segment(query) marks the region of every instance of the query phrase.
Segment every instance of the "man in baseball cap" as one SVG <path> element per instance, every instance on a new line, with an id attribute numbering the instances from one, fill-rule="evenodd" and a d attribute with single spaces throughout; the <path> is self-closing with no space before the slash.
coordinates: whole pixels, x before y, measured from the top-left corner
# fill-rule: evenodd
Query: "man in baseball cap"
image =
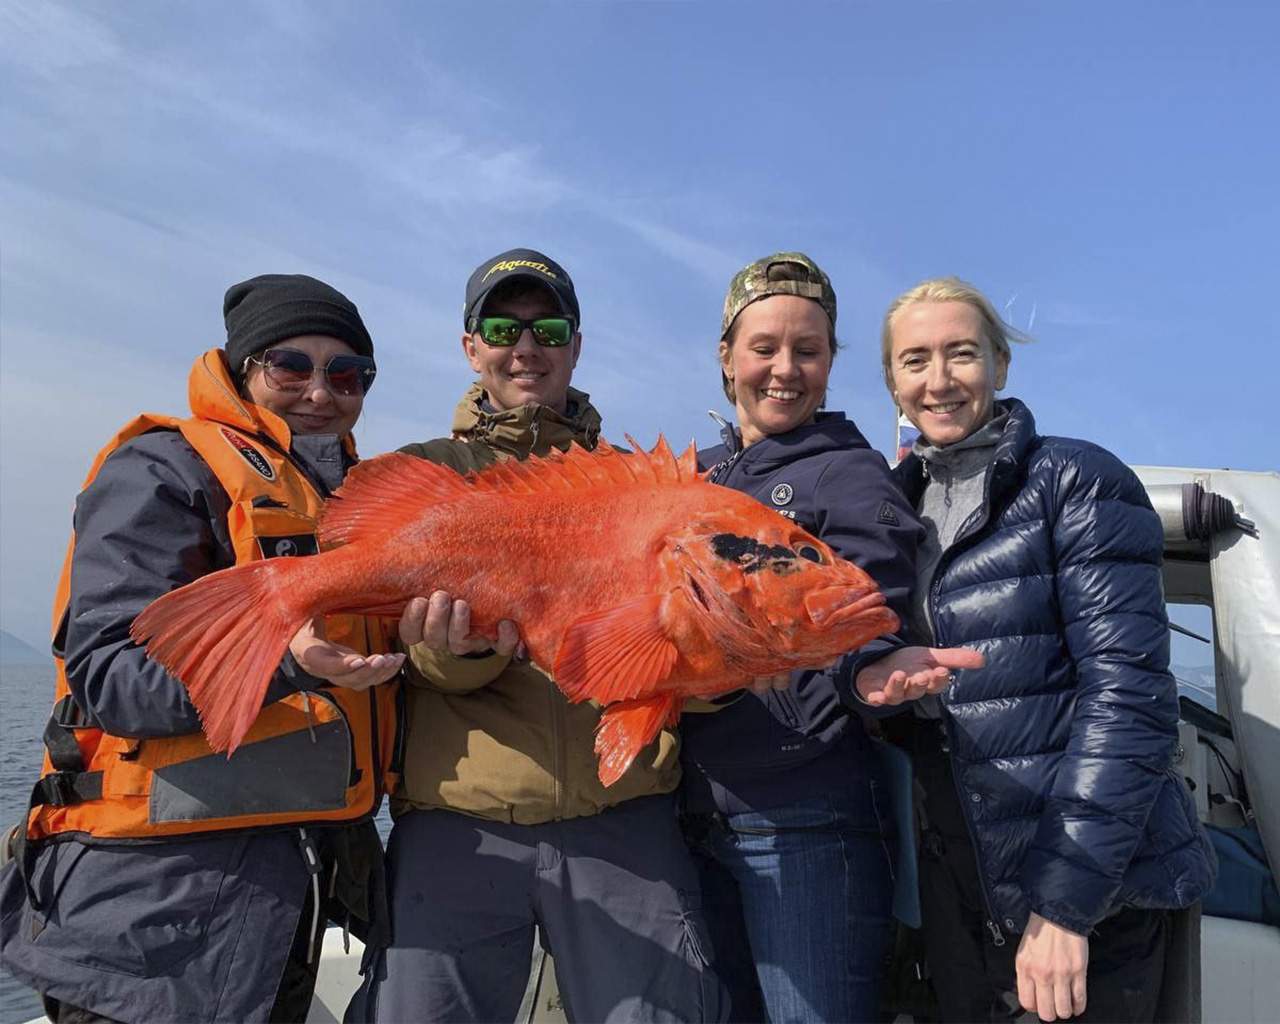
<path id="1" fill-rule="evenodd" d="M 468 603 L 439 591 L 410 604 L 399 634 L 407 650 L 404 763 L 389 854 L 394 942 L 371 967 L 347 1019 L 393 1021 L 422 1019 L 481 1022 L 515 1020 L 524 995 L 536 931 L 556 954 L 558 983 L 570 1019 L 581 1021 L 717 1021 L 726 1009 L 722 987 L 696 949 L 706 941 L 696 867 L 678 829 L 673 792 L 680 778 L 675 733 L 666 729 L 619 781 L 606 789 L 598 780 L 593 742 L 601 711 L 590 703 L 571 704 L 542 670 L 517 655 L 518 624 L 499 622 L 497 640 L 471 635 Z M 478 378 L 455 409 L 451 436 L 402 449 L 465 474 L 496 462 L 597 445 L 602 421 L 586 394 L 569 386 L 581 346 L 579 303 L 570 277 L 559 264 L 533 249 L 512 249 L 482 263 L 467 281 L 462 348 Z"/>
<path id="2" fill-rule="evenodd" d="M 560 414 L 575 415 L 569 410 L 586 401 L 586 395 L 571 396 L 570 380 L 581 350 L 580 308 L 571 278 L 558 263 L 538 251 L 517 247 L 481 263 L 470 276 L 466 289 L 462 343 L 465 357 L 479 376 L 476 400 L 494 410 L 508 411 L 527 406 L 543 406 Z"/>

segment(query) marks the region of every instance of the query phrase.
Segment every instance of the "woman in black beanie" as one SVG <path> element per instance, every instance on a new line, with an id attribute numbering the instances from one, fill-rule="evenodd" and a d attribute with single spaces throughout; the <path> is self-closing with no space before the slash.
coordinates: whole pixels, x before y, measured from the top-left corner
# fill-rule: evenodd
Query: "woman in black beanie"
<path id="1" fill-rule="evenodd" d="M 33 794 L 29 826 L 0 877 L 0 958 L 8 970 L 42 993 L 51 1021 L 302 1021 L 311 1001 L 324 916 L 332 917 L 377 943 L 385 926 L 380 844 L 371 820 L 382 799 L 394 732 L 394 686 L 403 656 L 389 653 L 389 630 L 377 621 L 338 615 L 313 624 L 295 637 L 245 743 L 229 758 L 210 752 L 183 686 L 129 640 L 128 626 L 150 600 L 210 572 L 254 559 L 313 554 L 317 513 L 356 458 L 351 432 L 375 375 L 372 341 L 354 304 L 325 283 L 302 275 L 266 275 L 230 287 L 225 299 L 226 347 L 203 353 L 190 372 L 190 418 L 143 416 L 126 426 L 99 456 L 76 503 L 73 543 L 55 609 L 58 681 L 44 773 Z"/>

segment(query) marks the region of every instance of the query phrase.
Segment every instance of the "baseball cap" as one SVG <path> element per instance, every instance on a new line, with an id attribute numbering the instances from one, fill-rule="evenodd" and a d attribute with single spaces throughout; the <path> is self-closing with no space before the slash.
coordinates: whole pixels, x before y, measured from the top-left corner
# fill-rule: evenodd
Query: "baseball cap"
<path id="1" fill-rule="evenodd" d="M 731 281 L 724 302 L 721 337 L 726 338 L 738 314 L 751 303 L 773 295 L 795 295 L 816 301 L 827 314 L 834 330 L 836 319 L 836 296 L 829 279 L 813 260 L 802 252 L 778 252 L 749 264 L 738 272 Z"/>
<path id="2" fill-rule="evenodd" d="M 487 298 L 495 287 L 510 279 L 523 278 L 545 286 L 555 297 L 563 314 L 572 317 L 575 323 L 580 324 L 580 309 L 572 281 L 566 271 L 556 262 L 538 251 L 525 248 L 515 248 L 502 253 L 480 264 L 471 275 L 467 283 L 464 308 L 464 327 L 469 327 L 473 317 L 479 314 Z"/>

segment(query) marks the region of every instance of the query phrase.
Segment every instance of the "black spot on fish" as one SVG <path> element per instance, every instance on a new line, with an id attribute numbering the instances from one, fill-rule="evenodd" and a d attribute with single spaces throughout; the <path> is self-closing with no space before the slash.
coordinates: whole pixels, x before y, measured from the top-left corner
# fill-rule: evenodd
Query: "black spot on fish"
<path id="1" fill-rule="evenodd" d="M 743 568 L 744 573 L 751 574 L 781 561 L 795 561 L 795 552 L 783 545 L 765 545 L 752 538 L 729 534 L 717 534 L 711 538 L 713 551 L 720 558 L 733 562 Z"/>

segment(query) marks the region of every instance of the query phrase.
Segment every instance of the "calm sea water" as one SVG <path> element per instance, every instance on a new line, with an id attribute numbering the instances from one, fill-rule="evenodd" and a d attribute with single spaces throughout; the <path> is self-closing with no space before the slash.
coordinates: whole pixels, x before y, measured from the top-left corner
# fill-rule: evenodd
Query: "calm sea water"
<path id="1" fill-rule="evenodd" d="M 43 752 L 41 737 L 52 703 L 54 676 L 51 664 L 47 667 L 35 666 L 0 666 L 0 827 L 6 828 L 23 817 L 31 787 L 39 775 Z M 0 968 L 0 1024 L 17 1024 L 40 1016 L 43 1012 L 37 996 Z M 385 842 L 390 826 L 389 815 L 385 803 L 377 823 Z"/>
<path id="2" fill-rule="evenodd" d="M 0 666 L 0 827 L 7 831 L 8 827 L 22 818 L 32 786 L 39 775 L 43 751 L 41 735 L 52 704 L 54 674 L 51 666 Z M 38 997 L 0 968 L 0 1024 L 13 1024 L 41 1016 L 43 1012 Z"/>

